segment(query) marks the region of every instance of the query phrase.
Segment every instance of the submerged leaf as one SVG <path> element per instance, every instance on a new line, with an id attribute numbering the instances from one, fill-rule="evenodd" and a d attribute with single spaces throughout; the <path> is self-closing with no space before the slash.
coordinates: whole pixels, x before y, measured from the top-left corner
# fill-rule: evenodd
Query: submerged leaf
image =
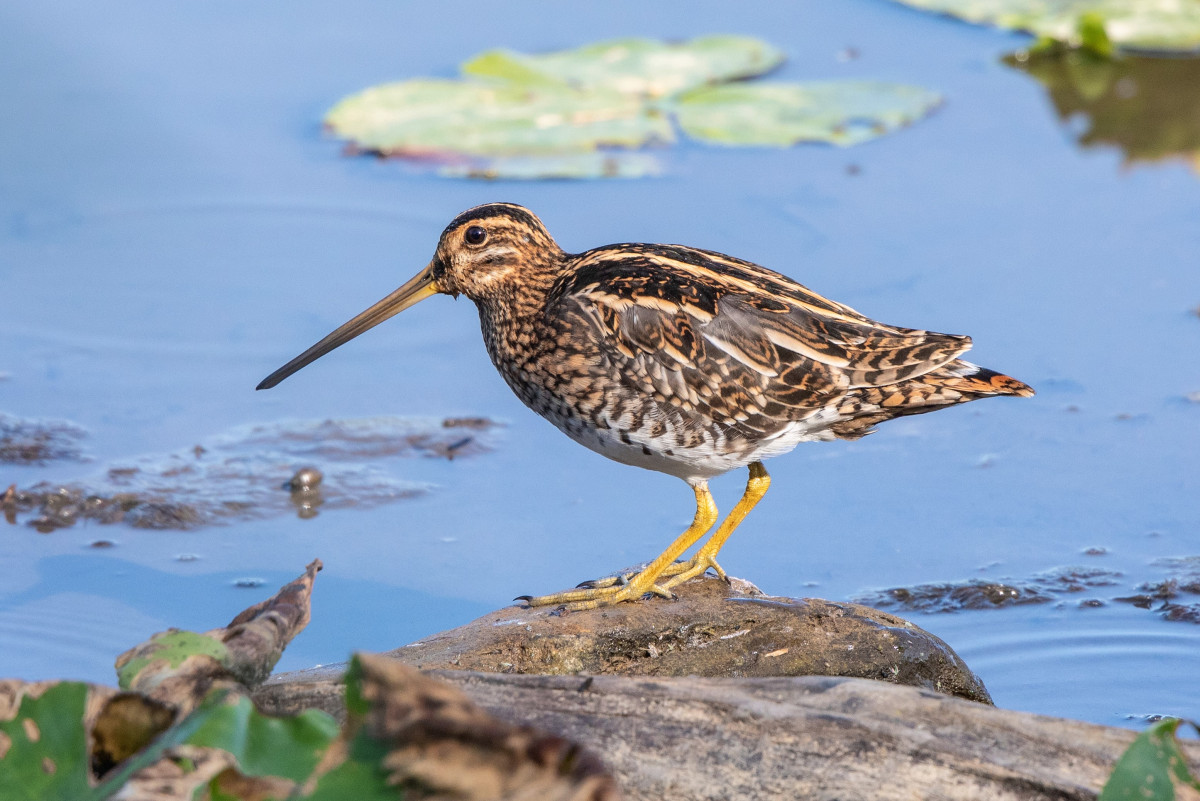
<path id="1" fill-rule="evenodd" d="M 758 76 L 772 70 L 784 61 L 784 53 L 767 43 L 750 37 L 730 36 L 706 36 L 675 44 L 652 39 L 633 38 L 601 42 L 569 50 L 534 55 L 505 50 L 488 51 L 463 65 L 464 75 L 535 85 L 559 84 L 587 90 L 613 90 L 627 94 L 661 97 L 704 85 Z"/>
<path id="2" fill-rule="evenodd" d="M 342 100 L 326 115 L 325 122 L 332 131 L 363 151 L 411 157 L 450 158 L 457 156 L 497 156 L 588 152 L 603 146 L 638 147 L 655 141 L 670 142 L 674 138 L 667 119 L 635 98 L 612 91 L 581 92 L 562 86 L 536 86 L 508 83 L 481 83 L 447 80 L 421 79 L 376 86 Z"/>
<path id="3" fill-rule="evenodd" d="M 1077 47 L 1090 48 L 1101 54 L 1111 45 L 1130 50 L 1157 51 L 1191 51 L 1200 49 L 1200 3 L 1195 0 L 1058 0 L 1052 3 L 1045 0 L 897 0 L 909 6 L 955 16 L 967 21 L 1029 32 L 1039 37 Z"/>
<path id="4" fill-rule="evenodd" d="M 690 136 L 718 144 L 786 147 L 803 141 L 821 141 L 845 146 L 867 141 L 922 118 L 941 103 L 941 95 L 922 88 L 908 85 L 864 82 L 732 84 L 695 90 L 682 96 L 675 107 L 680 127 Z"/>
<path id="5" fill-rule="evenodd" d="M 512 157 L 487 160 L 479 163 L 449 165 L 439 170 L 441 176 L 493 180 L 504 179 L 527 180 L 617 178 L 639 178 L 661 174 L 661 165 L 655 157 L 649 154 L 606 151 L 601 152 L 551 156 Z"/>

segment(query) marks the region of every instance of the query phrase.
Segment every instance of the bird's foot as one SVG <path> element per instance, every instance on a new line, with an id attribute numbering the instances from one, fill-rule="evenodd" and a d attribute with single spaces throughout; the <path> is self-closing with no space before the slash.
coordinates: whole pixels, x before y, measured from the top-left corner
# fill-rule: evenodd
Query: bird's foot
<path id="1" fill-rule="evenodd" d="M 597 580 L 593 585 L 543 596 L 520 596 L 516 600 L 524 601 L 529 607 L 552 606 L 561 606 L 567 611 L 580 611 L 609 606 L 625 601 L 634 601 L 651 594 L 670 599 L 676 597 L 670 591 L 655 583 L 656 576 L 644 576 L 644 572 L 629 576 L 620 575 Z"/>
<path id="2" fill-rule="evenodd" d="M 621 570 L 611 575 L 582 582 L 576 587 L 582 589 L 597 589 L 623 586 L 629 583 L 637 576 L 638 572 L 646 567 L 648 563 L 643 564 Z M 693 568 L 697 560 L 692 560 L 680 560 L 671 563 L 657 576 L 656 580 L 675 576 Z M 721 577 L 725 578 L 724 572 L 713 560 L 706 567 L 712 566 Z M 673 586 L 680 582 L 673 582 Z"/>
<path id="3" fill-rule="evenodd" d="M 669 590 L 693 578 L 703 575 L 707 570 L 712 569 L 721 580 L 728 581 L 728 576 L 717 562 L 714 556 L 710 556 L 701 551 L 691 559 L 684 562 L 675 562 L 661 575 L 671 577 L 662 585 L 663 589 Z"/>

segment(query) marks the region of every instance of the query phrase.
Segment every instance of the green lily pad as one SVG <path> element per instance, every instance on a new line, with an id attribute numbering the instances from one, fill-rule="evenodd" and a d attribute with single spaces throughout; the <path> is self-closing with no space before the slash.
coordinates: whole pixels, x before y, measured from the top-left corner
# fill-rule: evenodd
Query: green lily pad
<path id="1" fill-rule="evenodd" d="M 735 36 L 708 36 L 677 43 L 638 38 L 623 39 L 597 43 L 569 50 L 534 55 L 505 50 L 487 51 L 462 66 L 463 75 L 535 85 L 565 85 L 584 90 L 608 90 L 649 97 L 663 97 L 703 85 L 758 76 L 772 70 L 784 61 L 784 53 L 769 44 L 755 38 Z"/>
<path id="2" fill-rule="evenodd" d="M 324 122 L 335 134 L 348 139 L 360 150 L 387 155 L 439 158 L 458 156 L 502 156 L 590 152 L 602 146 L 639 147 L 655 141 L 672 142 L 673 134 L 668 119 L 636 98 L 611 91 L 580 92 L 566 87 L 421 79 L 376 86 L 342 100 L 327 115 Z"/>
<path id="3" fill-rule="evenodd" d="M 731 84 L 693 90 L 680 97 L 674 108 L 680 126 L 689 136 L 716 144 L 787 147 L 804 141 L 818 141 L 847 146 L 873 139 L 924 117 L 941 103 L 941 95 L 923 88 L 898 84 L 840 81 L 842 82 Z"/>
<path id="4" fill-rule="evenodd" d="M 1029 32 L 1043 38 L 1075 47 L 1082 46 L 1104 53 L 1106 41 L 1121 49 L 1166 52 L 1194 51 L 1200 48 L 1200 2 L 1195 0 L 1041 0 L 897 0 L 909 6 L 954 16 L 970 22 Z"/>
<path id="5" fill-rule="evenodd" d="M 499 158 L 477 163 L 448 165 L 439 170 L 440 176 L 492 180 L 506 179 L 519 180 L 623 178 L 636 178 L 659 175 L 662 171 L 659 160 L 650 154 L 607 151 L 579 154 Z"/>

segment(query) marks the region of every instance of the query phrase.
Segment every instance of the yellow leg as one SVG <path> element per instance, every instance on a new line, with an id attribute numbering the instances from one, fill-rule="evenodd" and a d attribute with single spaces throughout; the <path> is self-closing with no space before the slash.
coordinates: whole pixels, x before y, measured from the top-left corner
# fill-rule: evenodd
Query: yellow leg
<path id="1" fill-rule="evenodd" d="M 692 524 L 658 557 L 625 583 L 578 589 L 537 597 L 522 596 L 516 600 L 525 600 L 529 606 L 565 605 L 568 610 L 575 611 L 612 605 L 627 600 L 635 600 L 650 592 L 671 598 L 669 591 L 657 586 L 655 582 L 663 572 L 674 564 L 676 559 L 693 545 L 713 526 L 718 516 L 717 508 L 705 481 L 693 486 L 697 507 Z"/>
<path id="2" fill-rule="evenodd" d="M 717 554 L 731 534 L 765 494 L 770 486 L 770 477 L 761 462 L 754 462 L 749 465 L 749 479 L 743 496 L 709 540 L 705 543 L 691 560 L 679 564 L 677 569 L 670 569 L 667 574 L 672 576 L 661 588 L 668 590 L 703 573 L 711 567 L 723 580 L 728 577 L 716 561 Z"/>

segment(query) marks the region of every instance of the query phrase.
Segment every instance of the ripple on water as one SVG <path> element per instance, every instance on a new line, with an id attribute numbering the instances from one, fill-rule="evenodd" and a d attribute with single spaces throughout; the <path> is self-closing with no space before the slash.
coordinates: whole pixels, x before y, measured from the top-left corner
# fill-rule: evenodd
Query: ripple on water
<path id="1" fill-rule="evenodd" d="M 985 683 L 999 706 L 1013 706 L 1052 715 L 1077 718 L 1105 724 L 1139 727 L 1152 715 L 1171 715 L 1194 718 L 1200 715 L 1200 684 L 1192 679 L 1200 669 L 1200 633 L 1193 627 L 1172 626 L 1152 618 L 1141 617 L 1129 606 L 1090 611 L 1025 608 L 1002 616 L 988 615 L 984 626 L 978 612 L 949 617 L 941 616 L 921 621 L 949 642 Z M 1071 615 L 1070 625 L 1063 625 L 1063 615 Z M 1008 699 L 1020 699 L 1018 706 Z"/>
<path id="2" fill-rule="evenodd" d="M 97 654 L 110 654 L 115 660 L 114 643 L 138 643 L 152 633 L 167 628 L 163 621 L 141 614 L 135 609 L 114 599 L 90 593 L 62 592 L 0 611 L 0 677 L 29 677 L 75 679 L 110 684 L 115 684 L 115 670 L 97 670 Z"/>

